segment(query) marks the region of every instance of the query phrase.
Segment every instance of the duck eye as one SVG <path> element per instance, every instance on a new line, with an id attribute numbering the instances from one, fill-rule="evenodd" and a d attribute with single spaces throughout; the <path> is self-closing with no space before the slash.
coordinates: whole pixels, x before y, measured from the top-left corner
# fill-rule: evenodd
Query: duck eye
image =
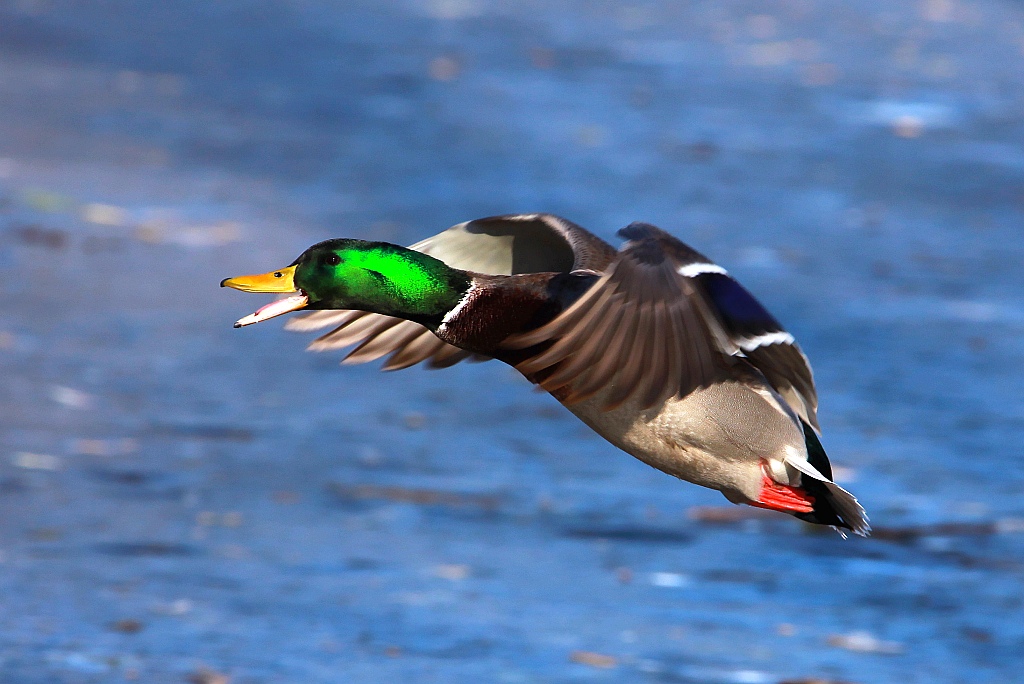
<path id="1" fill-rule="evenodd" d="M 326 265 L 335 266 L 341 263 L 341 258 L 336 254 L 332 254 L 326 258 L 325 261 Z"/>

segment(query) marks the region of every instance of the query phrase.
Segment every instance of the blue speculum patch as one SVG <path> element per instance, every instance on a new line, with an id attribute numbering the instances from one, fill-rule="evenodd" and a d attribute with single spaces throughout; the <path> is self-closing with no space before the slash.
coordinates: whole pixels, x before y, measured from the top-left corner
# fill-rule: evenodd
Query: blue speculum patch
<path id="1" fill-rule="evenodd" d="M 706 290 L 709 296 L 716 304 L 724 322 L 731 332 L 743 336 L 752 336 L 781 329 L 780 324 L 747 290 L 734 279 L 727 275 L 715 273 L 707 273 L 698 276 L 701 284 Z"/>

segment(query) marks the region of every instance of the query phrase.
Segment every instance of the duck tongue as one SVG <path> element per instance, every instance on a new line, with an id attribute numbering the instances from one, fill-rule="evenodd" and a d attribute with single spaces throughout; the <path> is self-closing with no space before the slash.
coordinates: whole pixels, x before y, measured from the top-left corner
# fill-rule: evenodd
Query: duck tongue
<path id="1" fill-rule="evenodd" d="M 275 301 L 262 307 L 255 312 L 238 320 L 234 325 L 235 329 L 267 320 L 289 312 L 304 308 L 308 303 L 308 298 L 305 294 L 287 297 Z"/>

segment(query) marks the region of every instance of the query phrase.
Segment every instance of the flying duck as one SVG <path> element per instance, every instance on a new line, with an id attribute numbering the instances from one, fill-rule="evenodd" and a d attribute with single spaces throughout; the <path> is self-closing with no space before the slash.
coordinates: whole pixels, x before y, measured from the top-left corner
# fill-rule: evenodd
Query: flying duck
<path id="1" fill-rule="evenodd" d="M 302 309 L 285 327 L 298 331 L 327 330 L 309 346 L 318 352 L 356 345 L 344 362 L 361 363 L 387 356 L 383 370 L 397 370 L 423 362 L 437 369 L 471 357 L 504 361 L 545 390 L 611 444 L 667 474 L 721 492 L 729 501 L 783 512 L 806 521 L 865 536 L 871 531 L 865 511 L 854 496 L 832 481 L 831 465 L 818 437 L 817 400 L 810 364 L 792 335 L 722 267 L 668 233 L 648 223 L 633 223 L 618 232 L 625 242 L 619 250 L 576 224 L 548 213 L 490 217 L 462 223 L 408 247 L 345 238 L 328 240 L 308 248 L 289 266 L 266 274 L 225 279 L 221 285 L 245 291 L 289 294 L 235 323 L 237 328 Z"/>

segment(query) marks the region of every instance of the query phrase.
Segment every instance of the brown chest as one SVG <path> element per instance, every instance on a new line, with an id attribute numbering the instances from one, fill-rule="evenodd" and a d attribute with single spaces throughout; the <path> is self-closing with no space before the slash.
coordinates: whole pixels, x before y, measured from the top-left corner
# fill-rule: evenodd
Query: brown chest
<path id="1" fill-rule="evenodd" d="M 475 283 L 460 303 L 446 317 L 437 331 L 438 338 L 465 349 L 503 359 L 504 355 L 498 345 L 509 335 L 536 327 L 554 315 L 554 310 L 545 317 L 545 309 L 554 309 L 541 294 L 530 289 L 501 287 L 478 287 Z"/>

